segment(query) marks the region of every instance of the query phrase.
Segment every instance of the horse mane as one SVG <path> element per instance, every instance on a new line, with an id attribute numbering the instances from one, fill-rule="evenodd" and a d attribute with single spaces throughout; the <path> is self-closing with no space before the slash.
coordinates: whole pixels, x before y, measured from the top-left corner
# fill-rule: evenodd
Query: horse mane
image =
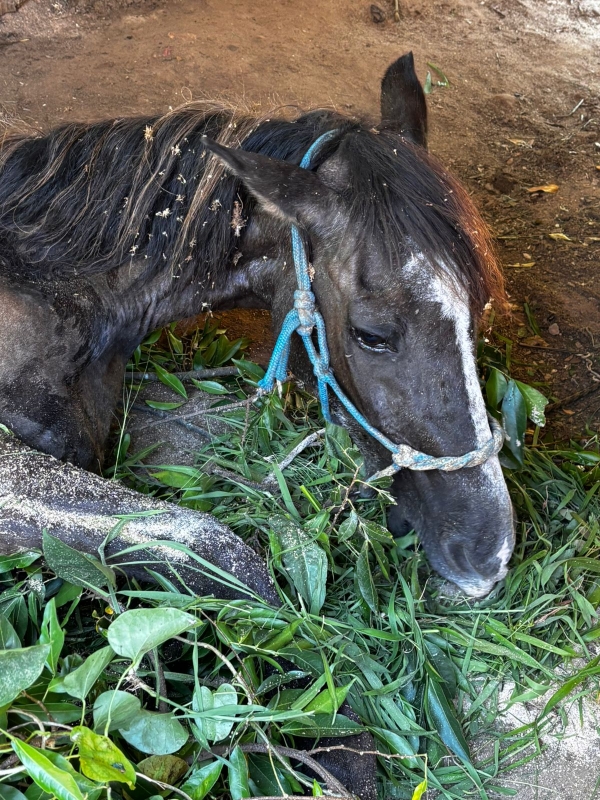
<path id="1" fill-rule="evenodd" d="M 200 139 L 204 134 L 224 144 L 298 164 L 309 147 L 323 133 L 335 127 L 339 134 L 320 152 L 315 168 L 336 150 L 347 160 L 351 225 L 384 239 L 394 259 L 407 240 L 434 258 L 432 262 L 440 270 L 451 268 L 468 293 L 477 314 L 491 298 L 502 308 L 505 296 L 502 278 L 486 226 L 463 187 L 431 156 L 392 133 L 373 129 L 371 125 L 325 110 L 258 118 L 241 114 L 229 107 L 192 103 L 161 116 L 119 119 L 90 124 L 67 124 L 43 136 L 12 136 L 0 143 L 0 244 L 17 255 L 20 275 L 32 280 L 59 280 L 102 273 L 141 258 L 141 279 L 147 280 L 167 268 L 176 276 L 191 267 L 200 278 L 223 269 L 233 258 L 239 242 L 231 219 L 242 210 L 247 217 L 254 204 L 237 177 L 227 174 L 220 162 L 203 148 Z"/>

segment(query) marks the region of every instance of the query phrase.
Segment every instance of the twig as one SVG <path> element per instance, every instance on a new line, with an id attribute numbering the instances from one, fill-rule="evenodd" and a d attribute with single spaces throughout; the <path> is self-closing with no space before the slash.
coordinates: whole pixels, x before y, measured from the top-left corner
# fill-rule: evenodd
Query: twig
<path id="1" fill-rule="evenodd" d="M 203 473 L 211 475 L 215 475 L 231 482 L 238 483 L 259 492 L 270 490 L 271 486 L 266 484 L 266 479 L 261 483 L 247 479 L 235 472 L 217 466 L 210 462 L 207 462 L 202 469 Z"/>
<path id="2" fill-rule="evenodd" d="M 143 773 L 135 771 L 137 777 L 143 778 L 143 779 L 164 789 L 174 792 L 187 800 L 191 800 L 190 796 L 182 790 L 170 784 L 151 778 Z"/>
<path id="3" fill-rule="evenodd" d="M 231 377 L 239 375 L 239 370 L 235 367 L 219 367 L 210 369 L 171 373 L 180 380 L 183 381 L 194 379 L 199 380 L 218 377 Z M 132 382 L 142 381 L 155 382 L 160 382 L 159 376 L 153 372 L 126 372 L 125 378 Z"/>
<path id="4" fill-rule="evenodd" d="M 401 14 L 400 16 L 399 0 L 394 0 L 394 18 L 395 22 L 400 22 Z"/>
<path id="5" fill-rule="evenodd" d="M 546 407 L 545 412 L 546 413 L 552 412 L 597 392 L 600 388 L 600 384 L 596 384 L 590 388 L 576 392 L 559 401 L 550 404 Z"/>
<path id="6" fill-rule="evenodd" d="M 264 478 L 262 482 L 256 482 L 247 479 L 237 473 L 215 466 L 210 462 L 204 465 L 203 470 L 208 474 L 214 474 L 232 482 L 236 482 L 258 491 L 272 491 L 278 488 L 278 484 L 275 475 L 271 473 Z M 307 436 L 295 447 L 278 464 L 278 468 L 282 470 L 286 469 L 301 452 L 320 441 L 325 432 L 325 429 L 321 429 Z"/>
<path id="7" fill-rule="evenodd" d="M 515 343 L 520 347 L 525 349 L 529 349 L 545 351 L 566 353 L 570 355 L 577 355 L 576 351 L 564 348 L 560 348 L 548 346 L 531 345 L 527 345 L 517 341 Z"/>
<path id="8" fill-rule="evenodd" d="M 152 659 L 154 664 L 157 682 L 157 691 L 158 711 L 161 713 L 167 713 L 169 709 L 168 705 L 163 698 L 167 697 L 167 687 L 163 668 L 158 655 L 158 648 L 154 648 L 151 652 Z"/>
<path id="9" fill-rule="evenodd" d="M 324 752 L 341 751 L 349 752 L 360 756 L 371 755 L 383 758 L 392 759 L 400 759 L 425 758 L 425 756 L 417 753 L 409 755 L 393 753 L 389 754 L 376 750 L 360 750 L 348 747 L 345 745 L 337 745 L 333 746 L 330 746 L 315 748 L 309 751 L 309 754 L 316 754 Z"/>
<path id="10" fill-rule="evenodd" d="M 195 411 L 183 414 L 179 414 L 167 415 L 169 420 L 177 421 L 184 420 L 204 415 L 224 413 L 241 408 L 249 407 L 259 395 L 253 395 L 243 400 L 226 404 L 222 406 L 202 408 Z M 144 429 L 158 425 L 162 422 L 154 422 L 144 426 Z"/>
<path id="11" fill-rule="evenodd" d="M 278 465 L 279 469 L 282 471 L 288 467 L 299 454 L 309 447 L 318 442 L 325 433 L 325 429 L 319 429 L 319 430 L 310 434 L 295 447 L 289 453 Z M 266 480 L 273 482 L 277 479 L 272 476 Z"/>
<path id="12" fill-rule="evenodd" d="M 322 766 L 306 752 L 287 747 L 254 743 L 255 744 L 243 744 L 239 745 L 241 752 L 267 754 L 271 752 L 279 756 L 291 758 L 299 761 L 303 763 L 311 769 L 324 780 L 332 791 L 338 792 L 340 796 L 346 800 L 354 797 L 331 773 Z M 222 749 L 227 753 L 233 749 L 233 744 Z M 222 748 L 213 748 L 213 752 L 216 752 Z"/>
<path id="13" fill-rule="evenodd" d="M 211 440 L 212 438 L 209 432 L 202 428 L 179 418 L 178 416 L 169 414 L 163 411 L 144 406 L 140 404 L 134 403 L 131 407 L 132 410 L 143 412 L 159 418 L 163 421 L 166 422 L 179 424 L 191 432 L 206 439 Z"/>
<path id="14" fill-rule="evenodd" d="M 229 660 L 216 648 L 209 644 L 203 642 L 193 641 L 180 636 L 175 636 L 174 639 L 182 642 L 188 645 L 192 645 L 200 648 L 209 650 L 215 654 L 225 665 L 236 679 L 244 691 L 251 705 L 256 703 L 256 697 L 244 679 Z"/>

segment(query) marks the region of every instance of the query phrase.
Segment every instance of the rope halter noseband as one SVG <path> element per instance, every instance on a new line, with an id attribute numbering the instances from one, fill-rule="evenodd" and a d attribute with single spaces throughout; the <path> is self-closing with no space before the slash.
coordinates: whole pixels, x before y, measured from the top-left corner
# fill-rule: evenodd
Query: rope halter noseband
<path id="1" fill-rule="evenodd" d="M 495 419 L 489 417 L 492 436 L 484 445 L 463 455 L 435 457 L 414 449 L 404 444 L 396 444 L 371 425 L 344 393 L 336 380 L 329 364 L 329 358 L 324 319 L 316 307 L 315 296 L 311 289 L 310 270 L 305 248 L 298 227 L 291 225 L 292 248 L 298 288 L 294 293 L 294 307 L 286 316 L 274 348 L 267 371 L 258 385 L 261 393 L 271 392 L 276 381 L 281 383 L 286 379 L 292 333 L 296 332 L 300 335 L 317 379 L 318 395 L 324 418 L 331 422 L 328 392 L 328 386 L 333 391 L 348 413 L 359 423 L 361 427 L 389 451 L 392 456 L 392 465 L 370 476 L 369 481 L 391 475 L 403 468 L 420 471 L 438 469 L 444 471 L 453 471 L 464 468 L 479 466 L 501 450 L 504 440 L 504 431 Z M 300 164 L 300 168 L 311 169 L 313 158 L 325 143 L 338 133 L 335 129 L 324 134 L 313 143 L 304 156 Z M 318 351 L 315 347 L 311 334 L 316 327 Z"/>

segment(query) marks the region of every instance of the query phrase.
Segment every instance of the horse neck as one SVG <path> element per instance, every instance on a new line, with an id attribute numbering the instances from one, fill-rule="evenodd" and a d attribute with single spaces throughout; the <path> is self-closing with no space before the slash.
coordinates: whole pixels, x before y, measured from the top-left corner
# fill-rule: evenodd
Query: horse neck
<path id="1" fill-rule="evenodd" d="M 292 262 L 289 227 L 274 220 L 257 208 L 249 216 L 232 258 L 216 268 L 206 268 L 202 252 L 196 253 L 180 272 L 174 272 L 169 264 L 149 281 L 144 281 L 143 276 L 133 281 L 126 291 L 120 293 L 119 305 L 131 308 L 129 317 L 133 326 L 141 320 L 142 327 L 135 333 L 143 338 L 150 331 L 174 321 L 192 317 L 209 309 L 213 310 L 249 307 L 271 310 L 274 296 L 279 293 L 282 281 L 290 282 L 290 298 L 293 291 L 291 268 Z"/>

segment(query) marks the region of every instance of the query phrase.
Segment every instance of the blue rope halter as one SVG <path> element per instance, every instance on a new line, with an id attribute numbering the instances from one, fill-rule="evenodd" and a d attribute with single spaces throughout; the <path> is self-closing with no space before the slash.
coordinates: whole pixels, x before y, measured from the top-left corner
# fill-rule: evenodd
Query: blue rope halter
<path id="1" fill-rule="evenodd" d="M 328 386 L 333 391 L 349 414 L 360 424 L 362 428 L 392 453 L 392 464 L 370 477 L 369 481 L 386 476 L 390 476 L 400 469 L 405 468 L 419 471 L 436 469 L 450 471 L 481 465 L 501 449 L 504 439 L 503 429 L 496 420 L 490 417 L 492 436 L 483 446 L 460 456 L 435 457 L 416 450 L 404 444 L 395 444 L 370 424 L 344 393 L 335 378 L 329 364 L 329 354 L 323 317 L 316 308 L 315 296 L 311 289 L 311 280 L 308 260 L 299 230 L 292 224 L 291 229 L 292 248 L 298 288 L 294 293 L 294 307 L 286 316 L 275 345 L 267 371 L 258 385 L 261 393 L 271 392 L 276 381 L 281 383 L 286 379 L 292 333 L 296 332 L 300 335 L 317 379 L 318 395 L 324 418 L 331 422 L 328 393 Z M 313 143 L 302 159 L 299 167 L 311 169 L 313 156 L 321 149 L 322 145 L 338 133 L 335 129 L 324 134 Z M 318 352 L 315 347 L 311 334 L 315 327 L 317 332 Z"/>

